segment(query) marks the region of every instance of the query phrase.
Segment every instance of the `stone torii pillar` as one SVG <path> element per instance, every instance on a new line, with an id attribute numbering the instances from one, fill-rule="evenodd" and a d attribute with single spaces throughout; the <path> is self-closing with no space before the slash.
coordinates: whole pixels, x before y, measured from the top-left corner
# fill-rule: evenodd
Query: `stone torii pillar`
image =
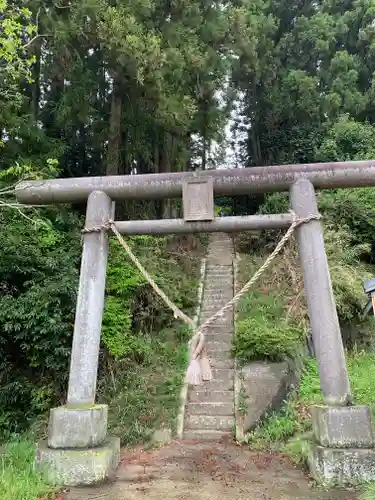
<path id="1" fill-rule="evenodd" d="M 373 450 L 374 440 L 370 407 L 363 405 L 352 405 L 349 381 L 343 345 L 325 250 L 322 226 L 320 221 L 314 220 L 307 224 L 303 224 L 296 230 L 312 336 L 319 370 L 320 383 L 324 404 L 313 406 L 311 410 L 314 435 L 317 445 L 312 447 L 308 460 L 310 469 L 315 478 L 326 482 L 353 483 L 374 480 L 375 455 Z M 290 189 L 292 210 L 302 218 L 312 214 L 318 214 L 318 210 L 314 187 L 308 179 L 299 179 Z"/>
<path id="2" fill-rule="evenodd" d="M 39 443 L 37 451 L 37 462 L 46 466 L 49 480 L 66 485 L 82 485 L 96 483 L 114 475 L 120 459 L 120 438 L 107 436 L 108 406 L 95 404 L 98 365 L 108 251 L 108 232 L 103 230 L 84 234 L 79 287 L 76 310 L 68 389 L 67 404 L 51 410 L 50 414 L 47 443 Z M 111 219 L 112 204 L 111 199 L 102 191 L 92 191 L 88 197 L 85 227 L 88 229 L 98 227 Z"/>

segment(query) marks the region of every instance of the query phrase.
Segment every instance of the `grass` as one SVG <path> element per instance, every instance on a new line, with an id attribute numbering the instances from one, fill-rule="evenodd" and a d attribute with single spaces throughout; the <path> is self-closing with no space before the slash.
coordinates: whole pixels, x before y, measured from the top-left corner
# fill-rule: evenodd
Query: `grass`
<path id="1" fill-rule="evenodd" d="M 0 475 L 0 496 L 1 500 L 34 500 L 38 498 L 52 498 L 56 491 L 45 483 L 42 473 L 35 470 L 34 466 L 35 450 L 35 445 L 29 440 L 20 438 L 12 441 L 2 447 L 0 459 L 1 468 Z"/>
<path id="2" fill-rule="evenodd" d="M 360 494 L 359 500 L 375 500 L 375 483 L 372 483 L 367 486 L 361 495 Z"/>
<path id="3" fill-rule="evenodd" d="M 148 347 L 149 355 L 142 365 L 135 363 L 118 363 L 111 368 L 107 376 L 101 380 L 99 391 L 102 395 L 102 402 L 109 403 L 109 432 L 120 437 L 123 445 L 134 445 L 141 442 L 148 442 L 154 430 L 161 428 L 170 428 L 174 430 L 180 403 L 179 396 L 187 361 L 187 341 L 186 330 L 176 323 L 175 328 L 166 330 L 158 334 L 157 338 L 150 337 L 144 340 Z"/>

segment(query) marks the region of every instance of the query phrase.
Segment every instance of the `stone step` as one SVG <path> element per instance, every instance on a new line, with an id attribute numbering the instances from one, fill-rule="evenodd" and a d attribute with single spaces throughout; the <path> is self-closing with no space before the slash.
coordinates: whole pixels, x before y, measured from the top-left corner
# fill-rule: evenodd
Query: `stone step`
<path id="1" fill-rule="evenodd" d="M 214 270 L 221 271 L 226 271 L 227 269 L 232 267 L 230 263 L 228 264 L 227 262 L 224 264 L 213 262 L 208 261 L 207 265 L 206 266 L 206 271 L 210 271 Z M 225 257 L 223 258 L 228 258 L 229 256 L 230 255 L 226 255 L 222 256 L 222 252 L 218 251 L 220 252 L 210 253 L 209 254 L 209 261 L 211 257 L 218 258 Z"/>
<path id="2" fill-rule="evenodd" d="M 234 380 L 234 370 L 232 369 L 213 369 L 212 372 L 213 378 L 216 380 Z"/>
<path id="3" fill-rule="evenodd" d="M 210 300 L 204 304 L 201 305 L 201 309 L 202 311 L 211 312 L 217 311 L 217 310 L 222 308 L 228 304 L 229 300 L 225 300 L 215 301 Z M 231 305 L 221 314 L 228 315 L 233 314 L 233 306 Z M 222 317 L 224 316 L 219 316 Z"/>
<path id="4" fill-rule="evenodd" d="M 233 275 L 230 273 L 208 273 L 205 278 L 206 278 L 208 284 L 215 282 L 222 283 L 229 283 L 233 282 Z"/>
<path id="5" fill-rule="evenodd" d="M 217 326 L 222 326 L 226 328 L 229 332 L 233 327 L 233 323 L 230 319 L 224 318 L 220 321 L 217 318 L 210 322 L 210 323 L 207 327 L 206 332 L 210 328 L 215 331 Z M 213 316 L 213 314 L 205 314 L 207 315 L 202 315 L 200 318 L 200 322 L 201 324 L 205 322 Z"/>
<path id="6" fill-rule="evenodd" d="M 200 415 L 192 415 L 186 414 L 185 421 L 186 429 L 196 429 L 229 430 L 234 426 L 235 422 L 234 416 L 228 416 Z"/>
<path id="7" fill-rule="evenodd" d="M 204 303 L 208 301 L 213 302 L 228 302 L 233 296 L 232 290 L 228 290 L 222 289 L 224 290 L 215 290 L 215 295 L 213 292 L 207 293 L 207 290 L 202 299 L 203 303 Z"/>
<path id="8" fill-rule="evenodd" d="M 232 323 L 228 325 L 218 324 L 214 323 L 210 323 L 204 330 L 204 333 L 211 334 L 224 335 L 224 336 L 229 334 L 229 335 L 233 336 L 234 332 L 234 326 Z M 201 325 L 202 323 L 202 318 L 200 321 Z M 223 341 L 225 341 L 224 338 Z"/>
<path id="9" fill-rule="evenodd" d="M 234 368 L 234 360 L 230 358 L 226 357 L 226 359 L 222 359 L 214 355 L 215 354 L 208 353 L 208 356 L 210 360 L 210 365 L 212 369 L 229 369 Z"/>
<path id="10" fill-rule="evenodd" d="M 233 279 L 233 275 L 230 268 L 228 270 L 220 272 L 221 271 L 217 271 L 211 270 L 213 271 L 207 271 L 205 277 L 209 280 L 215 279 L 224 281 L 228 280 L 228 281 Z"/>
<path id="11" fill-rule="evenodd" d="M 217 291 L 221 292 L 226 291 L 232 291 L 233 287 L 233 280 L 230 278 L 223 279 L 217 278 L 213 278 L 211 279 L 207 279 L 206 281 L 206 285 L 203 292 L 207 293 L 207 291 Z"/>
<path id="12" fill-rule="evenodd" d="M 224 313 L 224 315 L 222 316 L 215 317 L 211 322 L 209 326 L 214 326 L 218 324 L 222 325 L 223 323 L 231 325 L 233 324 L 233 314 L 228 313 Z M 205 309 L 201 313 L 200 319 L 205 321 L 215 315 L 220 309 L 220 307 L 218 307 L 218 308 L 206 311 Z"/>
<path id="13" fill-rule="evenodd" d="M 211 305 L 204 307 L 203 305 L 202 310 L 202 314 L 205 313 L 209 315 L 216 313 L 216 312 L 227 304 L 227 302 L 221 302 L 223 303 L 209 304 Z M 233 311 L 230 309 L 234 309 L 232 307 L 231 308 L 221 313 L 222 315 L 218 316 L 218 319 L 229 317 L 233 316 Z"/>
<path id="14" fill-rule="evenodd" d="M 200 415 L 215 416 L 234 416 L 234 401 L 230 400 L 226 402 L 189 402 L 187 410 L 186 416 Z"/>
<path id="15" fill-rule="evenodd" d="M 203 295 L 202 305 L 204 305 L 208 303 L 218 303 L 218 302 L 222 303 L 226 303 L 230 301 L 232 299 L 233 295 L 232 291 L 227 291 L 229 292 L 224 292 L 220 294 L 216 293 L 216 294 L 212 293 L 208 293 Z"/>
<path id="16" fill-rule="evenodd" d="M 231 324 L 221 325 L 227 327 L 222 330 L 217 329 L 217 324 L 213 324 L 211 323 L 208 327 L 204 329 L 204 333 L 207 341 L 216 341 L 231 342 L 234 336 L 234 334 L 232 330 L 233 326 L 230 322 Z M 203 323 L 203 321 L 200 322 Z"/>
<path id="17" fill-rule="evenodd" d="M 220 304 L 211 305 L 208 309 L 208 307 L 202 307 L 201 311 L 202 315 L 204 313 L 211 315 L 215 313 L 220 309 L 224 307 L 224 306 L 228 303 L 224 302 Z M 223 314 L 216 319 L 222 319 L 224 318 L 233 316 L 233 311 L 231 306 L 231 309 L 225 311 L 220 314 Z"/>
<path id="18" fill-rule="evenodd" d="M 227 329 L 233 328 L 233 318 L 229 316 L 224 316 L 222 317 L 215 317 L 214 319 L 210 320 L 210 322 L 207 326 L 207 328 L 211 327 L 212 329 L 216 329 L 217 326 L 220 326 L 227 327 Z M 217 311 L 218 310 L 213 311 L 206 312 L 202 310 L 202 314 L 200 316 L 200 322 L 202 323 L 213 317 Z"/>
<path id="19" fill-rule="evenodd" d="M 210 322 L 209 326 L 213 328 L 217 326 L 225 326 L 230 328 L 231 326 L 233 329 L 233 315 L 227 316 L 217 317 Z M 214 310 L 212 311 L 202 311 L 201 315 L 200 316 L 200 321 L 202 322 L 207 320 L 213 316 L 214 316 L 217 311 L 218 310 Z"/>
<path id="20" fill-rule="evenodd" d="M 224 333 L 210 332 L 208 328 L 205 334 L 205 341 L 207 341 L 207 343 L 212 342 L 223 342 L 230 343 L 233 341 L 234 335 L 231 333 Z"/>
<path id="21" fill-rule="evenodd" d="M 213 442 L 217 442 L 223 440 L 229 440 L 233 438 L 232 431 L 228 431 L 206 430 L 186 430 L 184 433 L 183 438 L 188 441 L 195 441 L 204 442 L 208 441 Z"/>
<path id="22" fill-rule="evenodd" d="M 184 425 L 185 424 L 184 439 L 204 441 L 219 441 L 224 438 L 231 439 L 232 434 L 231 430 L 235 424 L 234 391 L 234 361 L 231 356 L 232 342 L 234 334 L 234 308 L 232 307 L 220 317 L 216 319 L 204 330 L 208 355 L 212 367 L 213 380 L 196 387 L 189 387 Z M 211 317 L 231 300 L 234 290 L 233 281 L 233 260 L 234 256 L 232 239 L 225 234 L 213 234 L 208 250 L 207 262 L 200 317 L 200 325 Z"/>
<path id="23" fill-rule="evenodd" d="M 226 294 L 232 294 L 233 290 L 233 282 L 228 280 L 229 281 L 223 281 L 220 280 L 216 281 L 212 281 L 208 283 L 207 284 L 207 288 L 204 288 L 204 298 L 206 298 L 212 295 L 213 294 L 221 295 Z"/>
<path id="24" fill-rule="evenodd" d="M 231 350 L 232 346 L 231 342 L 211 341 L 209 342 L 205 342 L 205 346 L 209 354 L 210 354 L 221 357 L 222 360 L 224 356 L 230 357 L 231 355 Z"/>
<path id="25" fill-rule="evenodd" d="M 227 304 L 232 298 L 232 294 L 227 294 L 227 296 L 221 295 L 223 296 L 217 297 L 213 297 L 209 295 L 203 298 L 202 305 L 203 308 L 210 308 L 217 307 L 218 305 L 222 306 Z"/>
<path id="26" fill-rule="evenodd" d="M 218 292 L 212 293 L 207 293 L 203 294 L 203 304 L 208 301 L 213 302 L 228 302 L 233 296 L 233 294 L 231 290 L 227 292 L 217 293 Z"/>
<path id="27" fill-rule="evenodd" d="M 208 390 L 213 392 L 218 391 L 233 391 L 234 389 L 234 380 L 232 379 L 219 379 L 215 377 L 212 381 L 208 382 L 204 382 L 201 386 L 195 386 L 191 389 L 197 392 L 204 392 Z"/>
<path id="28" fill-rule="evenodd" d="M 196 402 L 194 403 L 202 402 L 206 402 L 204 403 L 211 402 L 226 403 L 229 401 L 234 401 L 234 391 L 226 390 L 221 390 L 213 391 L 206 388 L 205 390 L 199 391 L 193 389 L 189 392 L 188 397 L 188 402 Z"/>
<path id="29" fill-rule="evenodd" d="M 210 307 L 217 305 L 215 304 L 219 304 L 223 305 L 228 303 L 232 298 L 233 294 L 232 293 L 228 293 L 225 295 L 223 294 L 219 296 L 212 296 L 212 294 L 207 294 L 207 296 L 204 296 L 202 302 L 202 306 L 212 306 Z"/>
<path id="30" fill-rule="evenodd" d="M 234 325 L 232 324 L 228 326 L 229 325 L 215 324 L 213 323 L 209 325 L 205 331 L 213 333 L 229 333 L 233 334 L 234 330 Z"/>
<path id="31" fill-rule="evenodd" d="M 230 299 L 229 300 L 225 300 L 219 301 L 218 300 L 214 301 L 210 301 L 202 304 L 201 309 L 201 311 L 205 311 L 209 313 L 210 312 L 217 311 L 227 305 Z M 223 313 L 225 314 L 233 314 L 233 311 L 228 310 Z"/>
<path id="32" fill-rule="evenodd" d="M 206 269 L 206 278 L 232 278 L 233 276 L 232 266 L 226 266 L 225 268 L 219 269 Z"/>
<path id="33" fill-rule="evenodd" d="M 210 254 L 209 252 L 210 260 L 209 265 L 212 266 L 216 266 L 214 265 L 221 266 L 226 265 L 226 262 L 221 261 L 226 258 L 226 261 L 230 261 L 231 257 L 232 257 L 231 250 L 228 245 L 224 245 L 220 247 L 219 246 L 212 249 L 212 251 L 210 248 Z M 221 259 L 218 263 L 213 260 L 211 260 L 212 257 Z"/>
<path id="34" fill-rule="evenodd" d="M 215 262 L 210 261 L 211 256 L 228 258 L 231 256 L 231 252 L 226 249 L 221 248 L 217 248 L 215 249 L 209 250 L 208 255 L 209 257 L 206 268 L 219 268 L 223 266 L 223 264 Z"/>
<path id="35" fill-rule="evenodd" d="M 224 361 L 230 359 L 232 360 L 231 352 L 231 348 L 229 347 L 224 350 L 217 349 L 215 350 L 211 348 L 206 344 L 205 345 L 209 358 L 212 359 L 220 360 Z"/>

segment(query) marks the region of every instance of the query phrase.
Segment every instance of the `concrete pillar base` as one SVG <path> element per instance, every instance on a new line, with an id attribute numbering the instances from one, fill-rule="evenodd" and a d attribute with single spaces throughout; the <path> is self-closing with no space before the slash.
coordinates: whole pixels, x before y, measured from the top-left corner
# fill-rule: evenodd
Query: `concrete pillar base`
<path id="1" fill-rule="evenodd" d="M 352 485 L 354 486 L 364 484 L 368 482 L 375 481 L 375 449 L 353 448 L 327 448 L 316 445 L 311 447 L 308 459 L 308 465 L 312 476 L 318 483 L 329 486 L 345 486 Z"/>
<path id="2" fill-rule="evenodd" d="M 313 427 L 314 443 L 309 452 L 308 463 L 311 474 L 317 482 L 332 486 L 358 485 L 375 480 L 375 452 L 370 408 L 366 406 L 346 406 L 342 407 L 320 406 L 314 406 L 311 411 Z"/>
<path id="3" fill-rule="evenodd" d="M 374 441 L 371 414 L 371 409 L 367 406 L 341 406 L 337 407 L 327 406 L 312 406 L 311 411 L 314 436 L 317 444 L 325 447 L 334 448 L 374 448 Z"/>
<path id="4" fill-rule="evenodd" d="M 114 480 L 116 472 L 120 459 L 120 439 L 117 437 L 107 437 L 105 442 L 99 447 L 88 449 L 55 449 L 49 448 L 46 441 L 42 441 L 38 443 L 36 455 L 36 466 L 42 470 L 46 475 L 46 479 L 50 484 L 62 486 L 77 486 L 90 485 L 102 482 L 106 480 Z"/>
<path id="5" fill-rule="evenodd" d="M 90 448 L 99 446 L 105 441 L 107 433 L 108 405 L 93 404 L 95 405 L 90 405 L 71 407 L 67 405 L 51 409 L 50 413 L 48 435 L 48 447 L 65 449 L 76 448 Z"/>

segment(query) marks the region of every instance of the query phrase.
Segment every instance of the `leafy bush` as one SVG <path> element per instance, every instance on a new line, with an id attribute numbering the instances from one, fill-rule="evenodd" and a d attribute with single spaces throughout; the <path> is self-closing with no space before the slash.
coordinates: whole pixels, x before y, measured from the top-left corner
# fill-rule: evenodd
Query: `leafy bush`
<path id="1" fill-rule="evenodd" d="M 149 354 L 147 337 L 150 333 L 159 331 L 171 325 L 174 319 L 172 313 L 126 256 L 125 252 L 116 240 L 112 240 L 110 246 L 110 256 L 107 274 L 106 299 L 103 321 L 103 331 L 102 340 L 110 355 L 118 359 L 123 358 L 140 362 L 146 361 Z M 195 276 L 191 276 L 186 266 L 177 258 L 167 258 L 169 239 L 143 236 L 129 239 L 134 252 L 157 283 L 178 306 L 186 312 L 196 305 L 196 291 L 191 281 L 195 282 Z"/>
<path id="2" fill-rule="evenodd" d="M 60 392 L 66 383 L 74 317 L 74 308 L 78 278 L 78 271 L 80 252 L 78 230 L 79 218 L 63 210 L 42 211 L 40 216 L 43 223 L 35 228 L 17 212 L 6 210 L 0 211 L 0 229 L 2 236 L 2 244 L 0 248 L 0 285 L 1 289 L 0 304 L 0 433 L 15 430 L 27 426 L 35 415 L 45 411 Z"/>
<path id="3" fill-rule="evenodd" d="M 244 362 L 255 360 L 260 360 L 281 361 L 286 358 L 291 357 L 297 352 L 303 337 L 303 328 L 295 326 L 292 322 L 286 321 L 285 314 L 285 305 L 276 292 L 267 292 L 266 294 L 259 292 L 252 292 L 239 304 L 239 319 L 236 326 L 236 334 L 233 349 L 234 355 L 240 360 Z"/>
<path id="4" fill-rule="evenodd" d="M 292 357 L 296 352 L 301 342 L 301 330 L 290 325 L 280 322 L 276 322 L 269 318 L 255 317 L 251 316 L 237 323 L 236 337 L 234 345 L 235 355 L 242 361 L 262 360 L 281 361 L 288 357 Z"/>

